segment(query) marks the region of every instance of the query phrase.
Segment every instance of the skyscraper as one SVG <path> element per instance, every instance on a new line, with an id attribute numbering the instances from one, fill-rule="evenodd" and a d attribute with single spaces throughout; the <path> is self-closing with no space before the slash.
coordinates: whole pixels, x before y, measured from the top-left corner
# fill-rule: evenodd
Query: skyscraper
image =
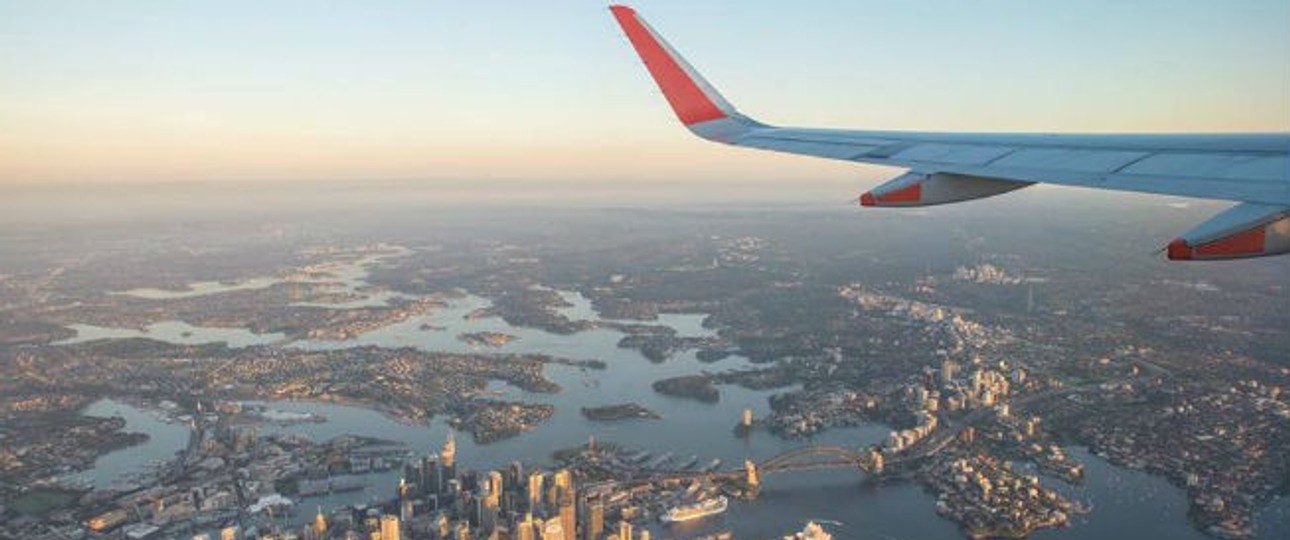
<path id="1" fill-rule="evenodd" d="M 488 476 L 487 486 L 490 496 L 496 505 L 500 505 L 502 494 L 503 496 L 503 474 L 497 471 L 489 471 Z"/>
<path id="2" fill-rule="evenodd" d="M 633 540 L 633 528 L 631 523 L 626 520 L 621 520 L 619 523 L 619 532 L 618 534 L 619 540 Z"/>
<path id="3" fill-rule="evenodd" d="M 528 509 L 535 512 L 541 505 L 543 494 L 543 487 L 544 475 L 539 471 L 534 471 L 528 475 Z"/>
<path id="4" fill-rule="evenodd" d="M 535 525 L 532 513 L 528 511 L 522 519 L 516 522 L 512 536 L 513 540 L 535 540 Z"/>
<path id="5" fill-rule="evenodd" d="M 321 506 L 319 506 L 312 527 L 311 531 L 314 539 L 318 540 L 322 540 L 327 538 L 328 523 L 325 517 L 321 511 Z"/>
<path id="6" fill-rule="evenodd" d="M 421 492 L 428 495 L 435 495 L 439 493 L 442 487 L 439 472 L 439 464 L 438 457 L 433 452 L 423 458 L 418 469 L 418 473 L 417 482 Z"/>
<path id="7" fill-rule="evenodd" d="M 401 524 L 398 516 L 386 514 L 382 516 L 380 520 L 380 534 L 381 540 L 401 540 Z"/>
<path id="8" fill-rule="evenodd" d="M 542 540 L 566 540 L 565 531 L 560 520 L 556 519 L 549 519 L 543 523 L 541 536 Z"/>
<path id="9" fill-rule="evenodd" d="M 584 540 L 600 540 L 604 533 L 604 504 L 598 496 L 589 506 L 589 515 L 584 532 Z"/>
<path id="10" fill-rule="evenodd" d="M 440 457 L 441 465 L 440 469 L 441 479 L 441 493 L 448 482 L 456 477 L 456 470 L 455 466 L 456 450 L 455 438 L 452 432 L 449 432 L 445 443 L 440 453 Z"/>
<path id="11" fill-rule="evenodd" d="M 564 540 L 576 540 L 576 526 L 577 522 L 576 515 L 575 503 L 572 490 L 562 492 L 559 504 L 559 518 L 564 531 Z"/>

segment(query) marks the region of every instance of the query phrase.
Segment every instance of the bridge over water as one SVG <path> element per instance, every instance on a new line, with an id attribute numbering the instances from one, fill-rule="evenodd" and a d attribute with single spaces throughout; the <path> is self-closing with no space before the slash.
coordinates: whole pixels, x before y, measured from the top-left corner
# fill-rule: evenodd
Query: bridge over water
<path id="1" fill-rule="evenodd" d="M 833 445 L 814 445 L 788 450 L 761 462 L 746 461 L 742 469 L 719 471 L 641 470 L 637 475 L 655 479 L 689 479 L 742 480 L 750 485 L 759 485 L 764 477 L 781 473 L 820 470 L 849 470 L 869 474 L 881 474 L 905 467 L 940 452 L 954 440 L 959 430 L 944 430 L 918 444 L 918 448 L 892 455 L 869 449 L 854 449 Z"/>

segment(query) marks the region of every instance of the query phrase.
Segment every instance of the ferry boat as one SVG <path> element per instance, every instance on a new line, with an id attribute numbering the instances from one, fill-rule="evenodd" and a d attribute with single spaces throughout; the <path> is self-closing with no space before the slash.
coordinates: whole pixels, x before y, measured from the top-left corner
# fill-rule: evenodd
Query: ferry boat
<path id="1" fill-rule="evenodd" d="M 727 508 L 728 504 L 728 500 L 724 495 L 719 497 L 699 502 L 694 504 L 676 507 L 671 509 L 661 517 L 661 521 L 668 523 L 676 523 L 688 521 L 712 515 L 723 513 Z"/>

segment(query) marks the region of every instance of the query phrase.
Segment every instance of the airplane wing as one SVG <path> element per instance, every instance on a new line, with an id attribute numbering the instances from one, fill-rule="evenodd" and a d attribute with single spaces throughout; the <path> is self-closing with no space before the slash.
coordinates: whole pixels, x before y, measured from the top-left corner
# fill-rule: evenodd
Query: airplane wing
<path id="1" fill-rule="evenodd" d="M 1245 258 L 1290 252 L 1290 134 L 1051 134 L 949 133 L 795 128 L 766 125 L 740 113 L 723 97 L 630 7 L 618 5 L 609 8 L 679 119 L 691 131 L 702 138 L 731 145 L 840 160 L 907 168 L 908 172 L 860 196 L 862 206 L 901 207 L 943 204 L 1000 194 L 1040 182 L 1056 184 L 1235 201 L 1236 205 L 1185 233 L 1169 244 L 1166 251 L 1171 260 Z"/>

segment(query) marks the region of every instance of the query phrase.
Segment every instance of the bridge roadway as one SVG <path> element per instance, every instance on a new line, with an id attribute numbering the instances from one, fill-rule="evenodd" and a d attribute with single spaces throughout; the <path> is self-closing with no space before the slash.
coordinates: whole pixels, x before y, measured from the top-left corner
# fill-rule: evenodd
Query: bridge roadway
<path id="1" fill-rule="evenodd" d="M 872 473 L 874 469 L 873 459 L 869 452 L 850 449 L 839 446 L 825 445 L 817 445 L 793 449 L 756 464 L 757 472 L 762 477 L 776 473 L 831 469 L 849 469 Z M 744 478 L 747 473 L 745 467 L 733 470 L 715 471 L 639 470 L 636 475 L 642 478 L 663 479 L 705 478 L 710 479 L 735 479 Z M 908 453 L 892 457 L 884 456 L 884 468 L 902 465 L 925 457 L 939 451 L 944 445 L 933 449 L 929 446 L 924 447 L 931 451 Z"/>

